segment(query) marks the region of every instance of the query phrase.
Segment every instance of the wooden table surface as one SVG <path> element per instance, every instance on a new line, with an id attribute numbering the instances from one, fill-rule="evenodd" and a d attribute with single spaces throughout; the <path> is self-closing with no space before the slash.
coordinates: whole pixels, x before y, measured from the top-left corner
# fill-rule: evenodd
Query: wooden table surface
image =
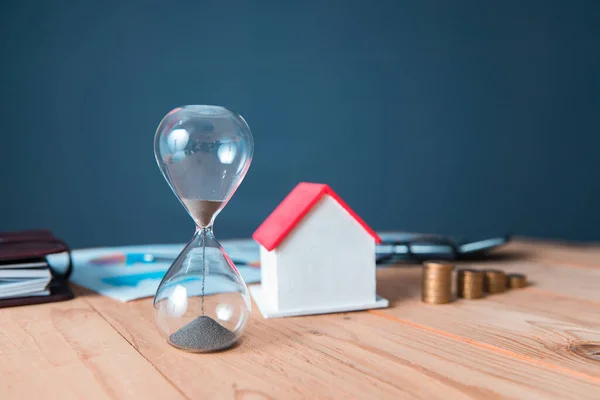
<path id="1" fill-rule="evenodd" d="M 171 347 L 163 341 L 154 327 L 151 298 L 124 304 L 77 287 L 78 298 L 68 302 L 0 310 L 0 399 L 291 399 L 324 398 L 397 399 L 408 398 L 431 399 L 600 399 L 600 246 L 579 246 L 521 240 L 510 245 L 490 261 L 461 263 L 476 268 L 500 268 L 508 272 L 525 272 L 533 284 L 529 287 L 474 301 L 460 300 L 447 305 L 431 306 L 420 302 L 420 269 L 413 267 L 391 267 L 378 270 L 379 293 L 391 301 L 390 309 L 270 320 L 263 319 L 255 306 L 241 343 L 230 350 L 213 354 L 189 354 Z"/>

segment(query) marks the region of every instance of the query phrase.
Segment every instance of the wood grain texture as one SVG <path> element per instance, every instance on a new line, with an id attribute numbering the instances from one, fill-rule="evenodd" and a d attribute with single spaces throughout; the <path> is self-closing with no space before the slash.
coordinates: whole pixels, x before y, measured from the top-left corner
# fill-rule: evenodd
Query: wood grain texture
<path id="1" fill-rule="evenodd" d="M 183 398 L 178 389 L 172 385 L 110 325 L 81 298 L 66 302 L 4 309 L 0 311 L 0 399 L 120 399 L 161 397 L 171 399 Z"/>
<path id="2" fill-rule="evenodd" d="M 15 399 L 28 398 L 259 399 L 588 399 L 600 399 L 600 269 L 593 256 L 600 253 L 599 247 L 586 246 L 583 256 L 577 251 L 579 247 L 527 241 L 515 243 L 490 261 L 462 263 L 470 268 L 499 268 L 509 272 L 524 272 L 533 280 L 533 286 L 477 300 L 460 300 L 447 305 L 433 306 L 420 303 L 420 269 L 415 266 L 391 267 L 378 270 L 379 293 L 393 302 L 390 308 L 360 312 L 265 320 L 255 308 L 241 343 L 228 351 L 211 354 L 189 354 L 170 347 L 154 328 L 151 298 L 123 304 L 76 287 L 79 297 L 71 302 L 11 309 L 0 311 L 1 334 L 0 398 Z"/>
<path id="3" fill-rule="evenodd" d="M 600 268 L 600 243 L 569 243 L 542 241 L 533 239 L 522 238 L 511 244 L 503 253 L 508 251 L 525 255 L 532 260 L 544 263 L 557 264 L 568 266 L 584 268 Z"/>
<path id="4" fill-rule="evenodd" d="M 514 294 L 522 300 L 531 301 L 527 296 L 515 292 L 495 295 L 475 301 L 459 300 L 442 310 L 437 306 L 428 306 L 417 300 L 407 300 L 399 303 L 392 309 L 370 312 L 380 316 L 385 316 L 400 323 L 412 326 L 490 351 L 504 354 L 522 362 L 555 370 L 570 376 L 585 379 L 596 384 L 600 384 L 600 364 L 594 361 L 584 359 L 569 352 L 569 346 L 576 342 L 600 342 L 600 332 L 597 315 L 593 323 L 581 323 L 577 320 L 571 319 L 567 322 L 556 313 L 548 312 L 537 312 L 520 305 L 505 305 L 500 298 Z"/>
<path id="5" fill-rule="evenodd" d="M 433 398 L 512 397 L 593 399 L 600 394 L 600 381 L 589 381 L 586 376 L 572 376 L 545 364 L 531 364 L 506 352 L 492 351 L 432 330 L 383 317 L 375 313 L 353 313 L 272 320 L 252 319 L 242 344 L 232 350 L 210 356 L 211 368 L 203 369 L 207 361 L 197 355 L 189 355 L 172 349 L 153 331 L 146 301 L 136 302 L 136 311 L 126 306 L 115 312 L 115 307 L 105 304 L 108 298 L 90 298 L 95 308 L 125 334 L 145 338 L 137 348 L 190 398 L 200 395 L 204 398 L 244 398 L 246 394 L 269 393 L 269 398 L 304 398 L 314 396 L 329 398 Z M 192 380 L 187 371 L 196 371 L 197 377 Z"/>

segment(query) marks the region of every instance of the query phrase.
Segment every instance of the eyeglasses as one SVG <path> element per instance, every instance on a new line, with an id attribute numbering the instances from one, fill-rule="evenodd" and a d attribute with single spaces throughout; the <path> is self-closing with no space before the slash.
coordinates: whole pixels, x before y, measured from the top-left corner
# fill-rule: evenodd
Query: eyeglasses
<path id="1" fill-rule="evenodd" d="M 377 246 L 376 251 L 376 260 L 378 264 L 388 263 L 396 259 L 401 259 L 417 261 L 421 261 L 434 258 L 446 260 L 452 260 L 463 259 L 475 256 L 479 256 L 485 252 L 508 242 L 509 236 L 500 237 L 474 241 L 467 241 L 461 240 L 447 236 L 435 235 L 429 235 L 407 234 L 403 233 L 399 234 L 382 235 L 384 238 L 382 243 Z"/>

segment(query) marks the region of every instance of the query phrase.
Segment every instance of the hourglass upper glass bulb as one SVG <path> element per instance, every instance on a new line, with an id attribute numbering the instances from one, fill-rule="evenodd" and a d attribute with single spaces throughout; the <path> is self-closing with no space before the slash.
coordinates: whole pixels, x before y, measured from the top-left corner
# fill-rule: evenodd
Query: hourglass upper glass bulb
<path id="1" fill-rule="evenodd" d="M 168 113 L 159 125 L 155 138 L 154 150 L 158 164 L 169 184 L 199 227 L 206 227 L 211 225 L 217 215 L 227 202 L 245 176 L 253 156 L 253 140 L 251 132 L 247 124 L 241 116 L 232 111 L 222 107 L 214 106 L 195 105 L 179 107 Z"/>

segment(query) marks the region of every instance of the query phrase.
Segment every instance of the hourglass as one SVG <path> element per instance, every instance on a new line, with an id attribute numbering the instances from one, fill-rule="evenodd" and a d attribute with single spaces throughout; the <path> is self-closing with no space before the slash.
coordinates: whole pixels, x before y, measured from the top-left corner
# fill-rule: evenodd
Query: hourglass
<path id="1" fill-rule="evenodd" d="M 251 163 L 253 152 L 253 138 L 249 127 L 241 116 L 223 107 L 194 105 L 177 108 L 168 113 L 161 122 L 155 135 L 154 150 L 159 167 L 170 186 L 196 224 L 196 233 L 175 260 L 160 283 L 154 299 L 154 310 L 155 322 L 159 330 L 170 344 L 181 349 L 194 352 L 207 352 L 227 348 L 236 342 L 244 330 L 250 311 L 250 301 L 247 287 L 235 266 L 213 234 L 213 224 L 216 217 L 225 206 L 243 179 Z"/>

